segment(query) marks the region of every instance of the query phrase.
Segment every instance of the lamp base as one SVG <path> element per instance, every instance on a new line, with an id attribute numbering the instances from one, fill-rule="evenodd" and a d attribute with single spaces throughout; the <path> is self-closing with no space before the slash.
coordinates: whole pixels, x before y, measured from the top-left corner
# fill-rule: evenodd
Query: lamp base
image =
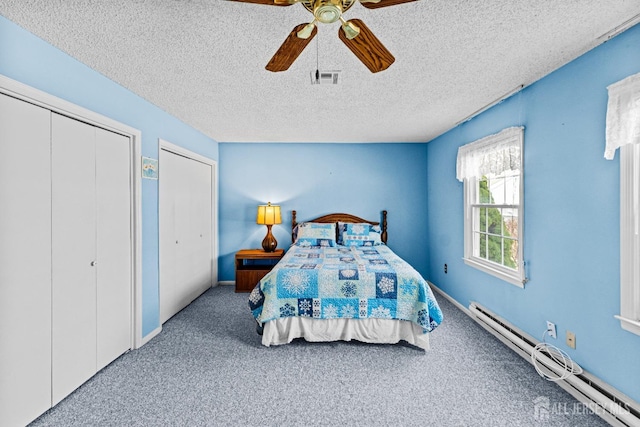
<path id="1" fill-rule="evenodd" d="M 262 242 L 262 247 L 265 252 L 273 252 L 276 250 L 277 246 L 277 241 L 273 235 L 272 234 L 271 229 L 272 225 L 267 225 L 268 232 Z"/>

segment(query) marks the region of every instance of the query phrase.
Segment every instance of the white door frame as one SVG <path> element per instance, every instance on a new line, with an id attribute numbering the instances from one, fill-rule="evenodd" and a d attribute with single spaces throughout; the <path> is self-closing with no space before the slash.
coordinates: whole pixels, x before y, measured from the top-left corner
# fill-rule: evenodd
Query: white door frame
<path id="1" fill-rule="evenodd" d="M 0 74 L 0 92 L 13 97 L 80 121 L 129 137 L 131 142 L 131 150 L 130 154 L 131 162 L 130 168 L 132 180 L 131 185 L 131 206 L 132 240 L 131 244 L 132 286 L 132 336 L 131 348 L 138 348 L 143 345 L 145 341 L 142 336 L 142 220 L 141 197 L 141 150 L 142 138 L 141 131 L 102 115 L 79 106 L 4 76 Z"/>
<path id="2" fill-rule="evenodd" d="M 211 185 L 212 193 L 211 202 L 212 204 L 211 209 L 212 215 L 211 222 L 212 238 L 211 245 L 212 253 L 212 281 L 211 285 L 214 286 L 218 283 L 218 211 L 218 172 L 217 161 L 211 159 L 159 138 L 158 141 L 159 146 L 158 157 L 160 157 L 160 150 L 164 150 L 212 166 Z M 162 165 L 159 165 L 159 173 L 162 174 Z M 157 233 L 160 233 L 159 228 Z"/>

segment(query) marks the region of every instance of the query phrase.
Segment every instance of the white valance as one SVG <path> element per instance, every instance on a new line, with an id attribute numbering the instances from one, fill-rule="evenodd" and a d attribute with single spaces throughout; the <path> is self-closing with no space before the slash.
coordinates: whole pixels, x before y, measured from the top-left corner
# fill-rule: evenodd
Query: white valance
<path id="1" fill-rule="evenodd" d="M 617 148 L 629 144 L 636 144 L 640 143 L 640 72 L 613 84 L 607 87 L 609 96 L 606 120 L 606 144 L 604 157 L 609 160 L 613 159 Z"/>
<path id="2" fill-rule="evenodd" d="M 456 173 L 457 180 L 462 181 L 467 178 L 477 177 L 478 178 L 490 173 L 497 174 L 510 170 L 519 170 L 521 166 L 521 151 L 523 135 L 523 127 L 509 127 L 498 133 L 488 136 L 463 146 L 458 149 Z"/>

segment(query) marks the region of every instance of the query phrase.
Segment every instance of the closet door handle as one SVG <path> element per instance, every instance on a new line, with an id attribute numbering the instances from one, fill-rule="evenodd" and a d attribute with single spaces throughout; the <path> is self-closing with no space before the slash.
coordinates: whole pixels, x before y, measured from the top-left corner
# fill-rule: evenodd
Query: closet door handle
<path id="1" fill-rule="evenodd" d="M 94 267 L 95 266 L 97 265 L 97 261 L 93 260 L 95 261 L 91 261 L 90 266 Z"/>

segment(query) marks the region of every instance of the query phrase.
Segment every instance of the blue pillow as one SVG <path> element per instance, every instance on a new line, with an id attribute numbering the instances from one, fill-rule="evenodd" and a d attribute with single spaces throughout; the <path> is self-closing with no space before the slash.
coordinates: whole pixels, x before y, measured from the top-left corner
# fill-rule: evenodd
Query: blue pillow
<path id="1" fill-rule="evenodd" d="M 338 244 L 346 246 L 373 246 L 382 245 L 381 236 L 381 229 L 379 225 L 373 225 L 366 223 L 348 223 L 338 222 Z"/>
<path id="2" fill-rule="evenodd" d="M 308 222 L 306 223 L 301 223 L 296 226 L 297 236 L 295 241 L 295 245 L 300 246 L 307 246 L 336 247 L 336 242 L 335 238 L 336 234 L 336 227 L 335 223 L 316 223 Z"/>

